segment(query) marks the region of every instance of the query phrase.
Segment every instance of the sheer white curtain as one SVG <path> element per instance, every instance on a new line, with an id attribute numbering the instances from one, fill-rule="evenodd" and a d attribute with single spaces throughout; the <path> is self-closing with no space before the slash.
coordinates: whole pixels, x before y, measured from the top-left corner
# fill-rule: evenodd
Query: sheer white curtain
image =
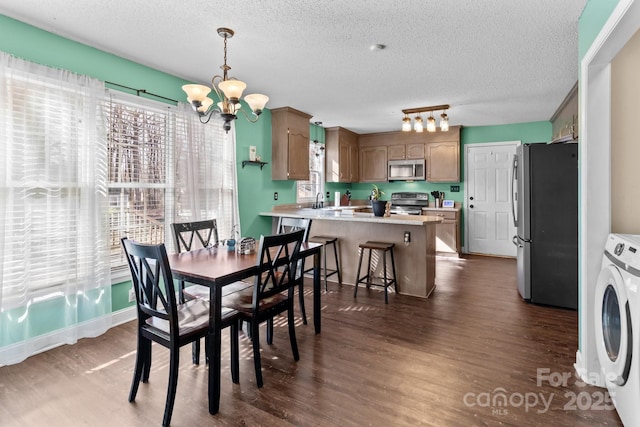
<path id="1" fill-rule="evenodd" d="M 0 365 L 16 363 L 31 355 L 57 345 L 75 343 L 79 338 L 100 335 L 110 326 L 111 299 L 110 270 L 108 247 L 107 150 L 100 100 L 105 96 L 103 83 L 90 78 L 28 62 L 0 52 Z"/>
<path id="2" fill-rule="evenodd" d="M 174 153 L 175 165 L 175 218 L 176 222 L 192 221 L 216 218 L 220 239 L 230 239 L 233 225 L 240 234 L 237 185 L 235 124 L 228 133 L 224 132 L 221 120 L 212 119 L 208 124 L 202 124 L 189 105 L 180 103 L 177 110 Z"/>

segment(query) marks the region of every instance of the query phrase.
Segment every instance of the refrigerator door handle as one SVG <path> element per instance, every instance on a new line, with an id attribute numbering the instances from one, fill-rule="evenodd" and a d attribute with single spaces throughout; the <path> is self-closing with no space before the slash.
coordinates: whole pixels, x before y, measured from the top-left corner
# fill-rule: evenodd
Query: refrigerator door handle
<path id="1" fill-rule="evenodd" d="M 511 205 L 512 215 L 514 227 L 518 227 L 518 220 L 516 217 L 517 190 L 517 182 L 516 184 L 517 176 L 517 166 L 518 168 L 517 159 L 517 155 L 514 155 L 513 160 L 512 173 L 511 186 L 512 184 L 511 193 Z"/>
<path id="2" fill-rule="evenodd" d="M 516 235 L 514 235 L 512 241 L 513 244 L 517 247 L 522 247 L 522 246 L 519 242 L 518 236 Z"/>

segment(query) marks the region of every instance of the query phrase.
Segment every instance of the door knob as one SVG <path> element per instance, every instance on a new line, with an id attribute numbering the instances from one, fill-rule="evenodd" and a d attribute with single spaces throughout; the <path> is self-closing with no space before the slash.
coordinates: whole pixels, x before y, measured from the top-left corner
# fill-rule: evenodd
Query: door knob
<path id="1" fill-rule="evenodd" d="M 474 200 L 473 195 L 472 197 L 471 195 L 470 200 Z"/>
<path id="2" fill-rule="evenodd" d="M 468 207 L 473 208 L 474 208 L 474 205 L 471 205 Z"/>

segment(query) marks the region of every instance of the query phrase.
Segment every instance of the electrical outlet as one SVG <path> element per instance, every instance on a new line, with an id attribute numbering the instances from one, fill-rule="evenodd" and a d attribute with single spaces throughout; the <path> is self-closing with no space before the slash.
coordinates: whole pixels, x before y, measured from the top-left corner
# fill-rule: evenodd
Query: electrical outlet
<path id="1" fill-rule="evenodd" d="M 407 244 L 411 241 L 410 231 L 405 231 L 404 234 L 404 243 Z"/>
<path id="2" fill-rule="evenodd" d="M 274 192 L 274 200 L 278 200 L 278 192 Z"/>
<path id="3" fill-rule="evenodd" d="M 451 185 L 450 187 L 450 191 L 453 192 L 459 192 L 460 190 L 460 186 L 458 185 Z"/>
<path id="4" fill-rule="evenodd" d="M 128 297 L 128 301 L 131 302 L 135 302 L 135 295 L 133 287 L 132 286 L 129 290 Z"/>

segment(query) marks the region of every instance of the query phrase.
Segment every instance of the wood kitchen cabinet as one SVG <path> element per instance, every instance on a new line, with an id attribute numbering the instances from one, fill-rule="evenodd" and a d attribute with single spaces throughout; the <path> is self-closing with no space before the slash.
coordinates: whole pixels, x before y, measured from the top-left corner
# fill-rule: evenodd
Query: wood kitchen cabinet
<path id="1" fill-rule="evenodd" d="M 289 107 L 284 107 L 271 110 L 272 120 L 272 180 L 308 180 L 310 176 L 309 171 L 309 121 L 312 116 L 308 114 Z"/>
<path id="2" fill-rule="evenodd" d="M 406 145 L 402 144 L 403 145 L 390 145 L 387 150 L 387 154 L 388 160 L 404 160 L 406 156 Z"/>
<path id="3" fill-rule="evenodd" d="M 414 143 L 412 144 L 407 144 L 406 149 L 406 159 L 425 159 L 425 144 L 421 143 Z"/>
<path id="4" fill-rule="evenodd" d="M 387 151 L 387 159 L 390 160 L 420 159 L 425 159 L 425 144 L 421 143 L 413 143 L 411 144 L 406 144 L 392 145 L 388 146 Z"/>
<path id="5" fill-rule="evenodd" d="M 383 146 L 378 146 L 376 147 L 363 147 L 360 151 L 361 167 L 360 182 L 380 182 L 387 181 L 388 177 L 387 164 L 387 147 Z"/>
<path id="6" fill-rule="evenodd" d="M 432 142 L 426 144 L 427 156 L 427 175 L 426 180 L 430 182 L 460 182 L 460 159 L 459 140 L 455 141 Z"/>
<path id="7" fill-rule="evenodd" d="M 455 253 L 459 254 L 461 250 L 460 225 L 460 210 L 458 206 L 454 209 L 438 208 L 422 208 L 422 214 L 428 216 L 436 216 L 442 219 L 442 222 L 436 226 L 436 251 L 446 253 Z"/>
<path id="8" fill-rule="evenodd" d="M 338 127 L 334 127 L 325 129 L 326 153 L 325 152 L 326 168 L 326 182 L 357 182 L 359 178 L 359 160 L 358 135 L 344 128 Z"/>
<path id="9" fill-rule="evenodd" d="M 552 128 L 552 138 L 554 141 L 569 140 L 574 140 L 578 138 L 578 83 L 575 84 L 551 118 Z"/>

